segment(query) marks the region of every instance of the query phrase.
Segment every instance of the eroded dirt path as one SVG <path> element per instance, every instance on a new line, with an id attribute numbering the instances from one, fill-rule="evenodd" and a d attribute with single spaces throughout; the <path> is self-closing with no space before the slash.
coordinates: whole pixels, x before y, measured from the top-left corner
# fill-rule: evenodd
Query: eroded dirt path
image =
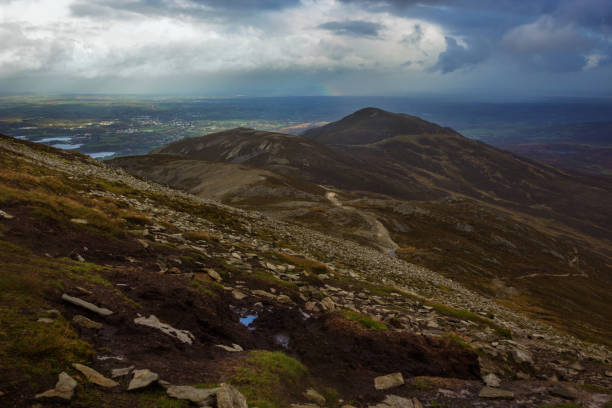
<path id="1" fill-rule="evenodd" d="M 350 206 L 345 206 L 337 197 L 337 193 L 330 191 L 326 191 L 325 196 L 333 205 L 359 214 L 371 226 L 373 238 L 374 236 L 378 242 L 378 244 L 384 252 L 396 257 L 395 251 L 399 246 L 392 239 L 386 227 L 373 215 L 369 213 Z"/>

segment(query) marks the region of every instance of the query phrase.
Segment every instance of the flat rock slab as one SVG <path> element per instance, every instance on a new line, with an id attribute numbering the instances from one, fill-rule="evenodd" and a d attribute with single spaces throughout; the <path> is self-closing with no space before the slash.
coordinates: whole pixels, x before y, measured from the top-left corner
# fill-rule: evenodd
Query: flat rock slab
<path id="1" fill-rule="evenodd" d="M 120 384 L 104 376 L 95 370 L 91 368 L 81 364 L 76 363 L 72 366 L 80 372 L 92 383 L 104 388 L 111 388 L 115 387 Z"/>
<path id="2" fill-rule="evenodd" d="M 479 394 L 479 398 L 502 399 L 514 399 L 514 393 L 510 391 L 497 388 L 487 387 L 482 388 Z"/>
<path id="3" fill-rule="evenodd" d="M 245 397 L 237 390 L 233 387 L 229 385 L 222 385 L 217 392 L 217 408 L 249 408 Z"/>
<path id="4" fill-rule="evenodd" d="M 135 370 L 134 375 L 128 386 L 128 391 L 140 389 L 147 387 L 159 379 L 159 375 L 147 369 L 143 369 L 141 370 Z"/>
<path id="5" fill-rule="evenodd" d="M 369 406 L 369 408 L 411 408 L 420 407 L 420 403 L 416 407 L 413 399 L 406 398 L 398 396 L 392 395 L 387 395 L 384 401 L 378 404 Z"/>
<path id="6" fill-rule="evenodd" d="M 79 306 L 97 314 L 103 316 L 109 316 L 113 314 L 111 310 L 104 308 L 99 307 L 91 303 L 86 301 L 79 298 L 73 297 L 63 293 L 62 298 L 63 300 L 72 304 Z"/>
<path id="7" fill-rule="evenodd" d="M 403 375 L 399 372 L 377 377 L 374 380 L 374 385 L 375 389 L 380 390 L 384 390 L 395 387 L 400 386 L 404 384 L 404 380 Z"/>
<path id="8" fill-rule="evenodd" d="M 166 392 L 168 396 L 177 399 L 189 401 L 200 406 L 205 406 L 212 405 L 219 388 L 209 389 L 200 389 L 189 386 L 167 386 Z"/>
<path id="9" fill-rule="evenodd" d="M 147 318 L 143 317 L 139 317 L 134 319 L 134 323 L 145 326 L 157 329 L 168 335 L 173 337 L 184 343 L 192 344 L 195 338 L 191 332 L 184 330 L 177 329 L 167 324 L 162 322 L 154 315 L 151 315 Z"/>
<path id="10" fill-rule="evenodd" d="M 77 386 L 77 381 L 66 373 L 63 372 L 59 374 L 59 378 L 57 383 L 54 389 L 49 390 L 35 396 L 36 399 L 59 399 L 69 401 L 73 398 L 74 394 L 74 390 Z"/>

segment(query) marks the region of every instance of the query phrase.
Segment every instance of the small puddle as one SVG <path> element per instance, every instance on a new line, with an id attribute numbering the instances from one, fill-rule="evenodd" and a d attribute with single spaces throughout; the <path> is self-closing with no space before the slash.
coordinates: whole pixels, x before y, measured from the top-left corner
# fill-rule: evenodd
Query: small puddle
<path id="1" fill-rule="evenodd" d="M 279 334 L 274 335 L 273 339 L 276 344 L 286 349 L 290 349 L 289 348 L 290 339 L 288 335 L 283 333 L 279 333 Z"/>
<path id="2" fill-rule="evenodd" d="M 246 327 L 250 330 L 255 330 L 255 328 L 253 327 L 249 327 L 251 323 L 257 319 L 259 315 L 255 314 L 253 315 L 248 315 L 239 319 L 240 323 Z"/>

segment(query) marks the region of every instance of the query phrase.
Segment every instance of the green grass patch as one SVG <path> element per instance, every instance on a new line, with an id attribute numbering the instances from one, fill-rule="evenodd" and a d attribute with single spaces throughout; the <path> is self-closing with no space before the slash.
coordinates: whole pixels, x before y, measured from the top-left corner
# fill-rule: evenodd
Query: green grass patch
<path id="1" fill-rule="evenodd" d="M 383 323 L 375 320 L 369 316 L 353 311 L 346 310 L 341 312 L 341 315 L 345 318 L 349 320 L 354 321 L 358 323 L 362 326 L 369 329 L 376 330 L 388 330 L 387 326 Z"/>
<path id="2" fill-rule="evenodd" d="M 578 387 L 582 389 L 587 392 L 592 393 L 608 394 L 612 394 L 612 389 L 608 387 L 592 384 L 584 383 L 586 384 L 578 384 Z"/>
<path id="3" fill-rule="evenodd" d="M 489 319 L 472 312 L 466 310 L 453 308 L 453 307 L 441 304 L 441 303 L 426 301 L 425 304 L 434 308 L 440 314 L 464 320 L 468 320 L 491 328 L 498 334 L 507 338 L 512 338 L 512 332 Z"/>
<path id="4" fill-rule="evenodd" d="M 246 397 L 250 406 L 255 406 L 261 408 L 273 408 L 286 406 L 291 402 L 290 398 L 296 398 L 308 384 L 309 376 L 307 368 L 298 361 L 281 352 L 259 351 L 251 351 L 243 366 L 236 370 L 230 379 L 229 382 L 238 388 Z"/>
<path id="5" fill-rule="evenodd" d="M 313 260 L 305 258 L 305 257 L 286 254 L 279 253 L 277 256 L 279 259 L 287 263 L 294 265 L 299 268 L 301 268 L 310 273 L 318 275 L 327 273 L 328 269 L 326 265 L 320 262 Z"/>
<path id="6" fill-rule="evenodd" d="M 140 408 L 185 408 L 190 406 L 189 402 L 184 400 L 175 399 L 168 397 L 163 389 L 158 390 L 149 390 L 142 392 L 139 396 L 139 404 Z"/>
<path id="7" fill-rule="evenodd" d="M 468 343 L 462 338 L 454 333 L 450 332 L 445 334 L 445 337 L 451 341 L 452 342 L 464 348 L 471 350 L 473 350 L 472 346 Z"/>

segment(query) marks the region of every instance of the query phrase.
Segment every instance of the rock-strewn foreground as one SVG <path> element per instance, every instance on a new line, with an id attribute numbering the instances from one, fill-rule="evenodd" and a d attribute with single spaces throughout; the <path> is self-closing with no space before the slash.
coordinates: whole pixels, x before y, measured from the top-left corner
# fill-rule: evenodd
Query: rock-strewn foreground
<path id="1" fill-rule="evenodd" d="M 343 406 L 416 407 L 605 406 L 612 397 L 612 355 L 604 346 L 589 345 L 512 312 L 436 273 L 347 241 L 147 183 L 80 155 L 2 137 L 0 143 L 0 395 L 1 406 L 152 407 L 214 406 L 223 407 Z"/>

